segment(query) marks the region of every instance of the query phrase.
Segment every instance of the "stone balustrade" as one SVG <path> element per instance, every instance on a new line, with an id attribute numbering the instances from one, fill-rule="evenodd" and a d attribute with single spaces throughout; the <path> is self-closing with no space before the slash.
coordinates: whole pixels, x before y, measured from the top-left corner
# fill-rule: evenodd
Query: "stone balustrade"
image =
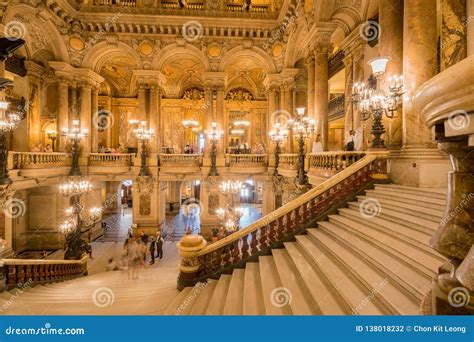
<path id="1" fill-rule="evenodd" d="M 311 153 L 307 158 L 308 164 L 308 179 L 311 185 L 318 185 L 328 178 L 343 170 L 364 157 L 366 154 L 365 152 L 351 151 L 332 151 L 330 152 Z"/>
<path id="2" fill-rule="evenodd" d="M 66 167 L 66 153 L 46 152 L 19 152 L 9 151 L 9 169 L 13 170 L 18 169 L 44 169 L 62 167 Z"/>
<path id="3" fill-rule="evenodd" d="M 105 166 L 109 167 L 122 166 L 132 166 L 133 162 L 134 154 L 122 154 L 100 153 L 90 153 L 89 158 L 88 166 Z"/>
<path id="4" fill-rule="evenodd" d="M 238 172 L 251 173 L 258 173 L 263 172 L 266 170 L 268 159 L 266 154 L 226 154 L 226 166 L 229 167 L 230 171 L 240 173 Z"/>
<path id="5" fill-rule="evenodd" d="M 184 167 L 189 166 L 202 166 L 202 154 L 160 154 L 160 166 L 180 166 Z"/>
<path id="6" fill-rule="evenodd" d="M 283 241 L 289 241 L 296 235 L 300 234 L 317 222 L 325 219 L 331 211 L 347 202 L 351 196 L 375 182 L 387 181 L 387 161 L 388 153 L 382 153 L 376 154 L 370 154 L 348 167 L 329 179 L 243 229 L 229 235 L 221 240 L 207 245 L 203 237 L 196 235 L 186 235 L 178 244 L 180 255 L 180 274 L 178 280 L 178 288 L 193 286 L 198 282 L 225 273 L 231 273 L 234 268 L 241 267 L 248 261 L 255 260 L 261 255 L 269 255 L 272 248 L 280 246 Z"/>
<path id="7" fill-rule="evenodd" d="M 159 154 L 159 161 L 160 171 L 166 173 L 178 173 L 183 174 L 190 173 L 199 172 L 202 165 L 203 158 L 203 154 Z"/>
<path id="8" fill-rule="evenodd" d="M 298 166 L 298 155 L 296 154 L 280 154 L 279 157 L 279 167 L 277 168 L 284 170 L 297 170 Z"/>
<path id="9" fill-rule="evenodd" d="M 92 3 L 95 5 L 100 6 L 113 6 L 132 7 L 136 7 L 137 5 L 137 1 L 135 0 L 96 0 Z"/>
<path id="10" fill-rule="evenodd" d="M 87 263 L 88 257 L 86 256 L 79 260 L 58 260 L 26 259 L 2 259 L 0 262 L 0 272 L 1 276 L 4 280 L 0 291 L 9 290 L 16 287 L 28 288 L 36 285 L 67 280 L 83 276 L 87 274 Z"/>
<path id="11" fill-rule="evenodd" d="M 332 152 L 327 152 L 313 153 L 309 154 L 309 171 L 321 170 L 330 171 L 339 171 L 349 166 L 365 156 L 366 152 L 348 151 L 336 151 Z"/>

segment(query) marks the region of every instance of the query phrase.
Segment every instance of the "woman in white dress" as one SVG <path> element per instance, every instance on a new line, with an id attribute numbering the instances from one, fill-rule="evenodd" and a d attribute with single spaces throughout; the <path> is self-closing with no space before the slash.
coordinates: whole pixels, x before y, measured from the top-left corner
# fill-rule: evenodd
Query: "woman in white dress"
<path id="1" fill-rule="evenodd" d="M 316 139 L 313 143 L 312 149 L 312 153 L 316 153 L 323 152 L 323 147 L 321 141 L 321 135 L 319 134 L 318 133 Z"/>

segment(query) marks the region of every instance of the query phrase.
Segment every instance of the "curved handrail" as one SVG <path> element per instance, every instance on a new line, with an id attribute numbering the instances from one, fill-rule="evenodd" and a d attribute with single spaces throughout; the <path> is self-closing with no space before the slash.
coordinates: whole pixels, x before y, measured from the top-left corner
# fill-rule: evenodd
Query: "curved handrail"
<path id="1" fill-rule="evenodd" d="M 246 227 L 222 239 L 203 248 L 197 255 L 201 256 L 231 244 L 265 226 L 269 223 L 282 217 L 291 211 L 296 209 L 305 203 L 326 191 L 333 186 L 337 184 L 352 174 L 363 168 L 382 156 L 382 154 L 371 154 L 353 164 L 339 173 L 320 184 L 314 188 L 296 198 L 296 199 L 282 206 L 271 213 L 268 214 Z"/>
<path id="2" fill-rule="evenodd" d="M 178 288 L 195 285 L 199 281 L 212 277 L 217 277 L 224 272 L 229 272 L 234 268 L 239 267 L 261 255 L 266 255 L 273 248 L 277 248 L 284 242 L 303 232 L 317 222 L 323 220 L 332 212 L 379 179 L 385 182 L 387 178 L 387 161 L 388 153 L 371 153 L 329 179 L 243 229 L 236 232 L 208 246 L 200 235 L 188 235 L 183 237 L 178 244 L 180 255 L 180 274 L 178 278 Z"/>

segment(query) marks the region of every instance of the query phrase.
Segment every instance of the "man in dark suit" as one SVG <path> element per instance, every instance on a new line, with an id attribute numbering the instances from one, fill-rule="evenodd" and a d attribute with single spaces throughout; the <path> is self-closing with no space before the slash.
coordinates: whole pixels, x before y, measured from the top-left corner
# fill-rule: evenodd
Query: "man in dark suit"
<path id="1" fill-rule="evenodd" d="M 157 254 L 157 258 L 162 259 L 163 257 L 163 246 L 164 240 L 162 237 L 160 232 L 158 231 L 156 235 L 156 240 Z"/>
<path id="2" fill-rule="evenodd" d="M 150 243 L 150 251 L 151 259 L 150 263 L 152 266 L 155 262 L 155 251 L 157 243 L 156 242 L 154 238 L 152 236 Z"/>

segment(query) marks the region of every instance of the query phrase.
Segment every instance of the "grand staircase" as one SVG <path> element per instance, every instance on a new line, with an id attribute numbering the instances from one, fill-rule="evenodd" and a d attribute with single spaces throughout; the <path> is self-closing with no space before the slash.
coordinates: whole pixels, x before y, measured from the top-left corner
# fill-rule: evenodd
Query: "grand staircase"
<path id="1" fill-rule="evenodd" d="M 164 313 L 171 315 L 346 315 L 352 314 L 371 315 L 419 315 L 421 301 L 429 289 L 439 267 L 446 260 L 429 246 L 429 240 L 442 218 L 445 203 L 446 191 L 439 189 L 415 188 L 397 185 L 379 184 L 372 190 L 367 190 L 364 196 L 358 196 L 358 201 L 348 203 L 348 208 L 340 208 L 337 215 L 330 215 L 327 221 L 320 222 L 306 234 L 296 236 L 296 241 L 284 243 L 284 248 L 272 249 L 272 255 L 260 256 L 257 262 L 247 262 L 244 268 L 233 269 L 232 274 L 222 274 L 218 280 L 211 279 L 186 288 L 174 299 Z"/>
<path id="2" fill-rule="evenodd" d="M 166 263 L 143 271 L 139 280 L 130 280 L 123 272 L 103 272 L 67 281 L 30 287 L 20 292 L 16 289 L 0 293 L 0 314 L 156 314 L 179 315 L 372 315 L 396 314 L 407 315 L 419 314 L 420 304 L 444 258 L 429 247 L 429 240 L 441 220 L 445 201 L 445 190 L 413 188 L 404 186 L 377 184 L 373 190 L 366 190 L 364 195 L 321 222 L 302 235 L 297 235 L 295 241 L 284 243 L 283 248 L 272 249 L 271 255 L 263 255 L 228 274 L 223 274 L 217 279 L 210 279 L 177 292 L 176 283 L 178 256 L 173 244 L 169 241 Z"/>

